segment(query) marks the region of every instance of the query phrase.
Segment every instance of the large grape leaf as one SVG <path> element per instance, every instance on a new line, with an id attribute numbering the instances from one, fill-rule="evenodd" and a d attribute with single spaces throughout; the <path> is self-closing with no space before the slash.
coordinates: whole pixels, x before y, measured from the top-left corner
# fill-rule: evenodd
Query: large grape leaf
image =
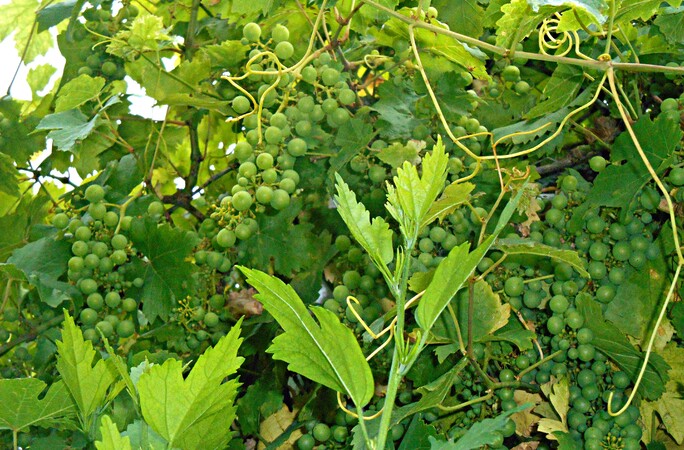
<path id="1" fill-rule="evenodd" d="M 643 402 L 641 406 L 642 413 L 642 417 L 649 417 L 651 412 L 656 411 L 660 417 L 668 432 L 680 447 L 684 442 L 684 410 L 684 399 L 682 395 L 682 388 L 684 385 L 684 349 L 677 347 L 675 343 L 671 343 L 660 352 L 666 362 L 670 365 L 671 369 L 668 374 L 670 378 L 666 385 L 666 390 L 660 399 L 654 402 Z"/>
<path id="2" fill-rule="evenodd" d="M 239 262 L 265 270 L 272 266 L 278 274 L 284 275 L 289 277 L 314 263 L 314 258 L 318 256 L 320 242 L 319 237 L 313 233 L 314 226 L 309 223 L 293 223 L 301 209 L 301 202 L 293 200 L 290 206 L 274 215 L 268 215 L 262 214 L 257 217 L 259 228 L 255 235 L 240 244 L 239 248 L 245 250 L 245 257 Z"/>
<path id="3" fill-rule="evenodd" d="M 240 266 L 240 270 L 245 274 L 248 283 L 257 289 L 260 293 L 255 297 L 263 303 L 264 307 L 276 320 L 285 332 L 275 338 L 268 350 L 276 359 L 287 361 L 289 369 L 332 389 L 348 395 L 359 408 L 365 406 L 373 396 L 374 388 L 373 377 L 370 368 L 352 331 L 343 325 L 335 314 L 321 307 L 312 307 L 311 310 L 318 321 L 317 323 L 294 290 L 279 279 L 263 272 Z"/>
<path id="4" fill-rule="evenodd" d="M 227 377 L 233 375 L 245 359 L 237 356 L 238 349 L 242 341 L 240 337 L 241 321 L 239 321 L 226 336 L 222 337 L 215 347 L 207 349 L 199 358 L 187 377 L 183 377 L 183 361 L 170 359 L 160 365 L 155 365 L 141 375 L 137 385 L 143 418 L 155 432 L 168 441 L 168 448 L 175 447 L 189 450 L 200 449 L 222 449 L 232 436 L 231 425 L 235 416 L 236 408 L 234 401 L 240 384 L 235 380 L 224 381 Z"/>
<path id="5" fill-rule="evenodd" d="M 387 264 L 392 261 L 394 255 L 392 243 L 392 232 L 386 222 L 380 217 L 376 217 L 370 220 L 370 214 L 363 204 L 356 201 L 356 195 L 349 188 L 339 174 L 335 174 L 337 194 L 335 198 L 338 212 L 356 240 L 366 251 L 373 260 L 382 264 Z"/>
<path id="6" fill-rule="evenodd" d="M 410 138 L 413 130 L 420 122 L 415 116 L 413 108 L 419 97 L 408 82 L 401 83 L 384 83 L 379 86 L 378 91 L 378 100 L 371 108 L 379 114 L 379 118 L 375 126 L 379 131 L 381 136 L 390 140 L 402 139 L 406 139 Z"/>
<path id="7" fill-rule="evenodd" d="M 116 426 L 108 415 L 104 415 L 101 420 L 100 430 L 102 438 L 95 442 L 95 447 L 99 450 L 131 450 L 131 445 L 130 438 L 126 436 L 122 438 Z"/>
<path id="8" fill-rule="evenodd" d="M 96 352 L 93 348 L 91 341 L 84 340 L 82 332 L 75 324 L 72 317 L 66 312 L 61 339 L 56 343 L 58 348 L 57 368 L 72 398 L 78 409 L 82 422 L 88 422 L 91 415 L 102 406 L 108 391 L 117 379 L 117 372 L 110 360 L 99 360 L 93 365 Z"/>
<path id="9" fill-rule="evenodd" d="M 470 198 L 470 193 L 475 188 L 474 184 L 466 182 L 457 183 L 453 182 L 446 187 L 439 199 L 433 202 L 423 220 L 421 225 L 425 226 L 433 221 L 437 219 L 441 222 L 444 218 L 453 212 Z"/>
<path id="10" fill-rule="evenodd" d="M 39 398 L 46 386 L 44 382 L 35 378 L 20 378 L 18 379 L 0 379 L 0 406 L 0 430 L 5 429 L 16 431 L 24 431 L 31 426 L 37 426 L 45 428 L 61 427 L 70 425 L 75 412 L 74 406 L 64 383 L 60 381 L 53 383 L 43 398 Z"/>
<path id="11" fill-rule="evenodd" d="M 405 236 L 417 236 L 420 229 L 430 223 L 426 218 L 434 220 L 438 215 L 428 213 L 444 186 L 447 175 L 447 170 L 448 157 L 445 152 L 445 148 L 439 138 L 431 153 L 424 157 L 422 163 L 422 172 L 420 176 L 415 165 L 407 161 L 397 171 L 397 175 L 393 178 L 394 186 L 388 185 L 388 202 L 386 206 L 389 212 L 400 225 Z"/>
<path id="12" fill-rule="evenodd" d="M 590 329 L 594 334 L 593 343 L 595 347 L 609 358 L 635 382 L 644 359 L 644 353 L 637 350 L 619 330 L 616 326 L 605 320 L 599 303 L 587 296 L 580 296 L 576 301 L 577 308 L 584 318 L 584 326 Z M 649 362 L 638 391 L 648 399 L 653 400 L 659 398 L 665 390 L 665 385 L 669 378 L 667 373 L 670 367 L 658 354 L 651 354 Z"/>
<path id="13" fill-rule="evenodd" d="M 101 77 L 93 77 L 83 74 L 63 85 L 56 100 L 55 111 L 57 113 L 74 109 L 79 107 L 85 103 L 96 98 L 102 90 L 105 84 L 105 79 Z"/>
<path id="14" fill-rule="evenodd" d="M 571 104 L 575 99 L 582 85 L 584 79 L 583 74 L 583 70 L 574 66 L 559 64 L 550 78 L 549 78 L 544 87 L 544 100 L 539 103 L 526 113 L 525 118 L 529 120 L 549 114 Z"/>
<path id="15" fill-rule="evenodd" d="M 440 11 L 439 20 L 448 24 L 451 30 L 463 34 L 474 37 L 478 37 L 482 35 L 483 27 L 484 10 L 476 0 L 433 0 L 431 5 Z"/>
<path id="16" fill-rule="evenodd" d="M 469 243 L 465 243 L 452 249 L 448 255 L 439 265 L 416 310 L 416 320 L 421 328 L 426 332 L 430 330 L 440 315 L 452 298 L 461 288 L 493 244 L 496 238 L 511 218 L 524 191 L 522 188 L 515 197 L 511 199 L 502 212 L 494 232 L 486 239 L 472 252 L 468 251 Z"/>
<path id="17" fill-rule="evenodd" d="M 666 250 L 664 246 L 665 236 L 672 237 L 667 233 L 663 233 L 655 244 L 661 247 L 659 257 L 653 260 L 649 260 L 645 266 L 638 270 L 629 270 L 627 279 L 617 287 L 617 292 L 613 299 L 605 308 L 605 318 L 613 323 L 621 331 L 638 339 L 642 342 L 647 342 L 648 336 L 654 325 L 660 308 L 666 296 L 669 285 L 669 269 L 666 256 L 674 247 Z"/>
<path id="18" fill-rule="evenodd" d="M 654 21 L 654 24 L 658 26 L 661 32 L 670 43 L 674 45 L 679 45 L 684 44 L 684 8 L 681 7 L 677 8 L 664 8 L 662 11 Z"/>
<path id="19" fill-rule="evenodd" d="M 90 119 L 77 109 L 70 109 L 45 116 L 35 129 L 40 130 L 50 130 L 46 138 L 52 139 L 57 147 L 61 150 L 65 151 L 73 149 L 77 143 L 86 139 L 95 129 L 100 122 L 99 116 L 97 115 Z"/>
<path id="20" fill-rule="evenodd" d="M 366 147 L 375 134 L 373 128 L 367 121 L 357 118 L 352 118 L 340 127 L 334 141 L 336 145 L 340 147 L 339 151 L 330 158 L 330 172 L 337 172 L 356 155 Z"/>
<path id="21" fill-rule="evenodd" d="M 185 259 L 197 243 L 197 238 L 191 238 L 182 230 L 166 224 L 159 226 L 152 219 L 134 219 L 131 226 L 131 239 L 137 249 L 147 258 L 142 262 L 141 275 L 144 279 L 142 291 L 143 312 L 150 321 L 154 321 L 157 316 L 165 320 L 176 305 L 178 300 L 184 298 L 186 292 L 189 292 L 194 284 L 193 274 L 197 268 Z"/>
<path id="22" fill-rule="evenodd" d="M 30 243 L 14 251 L 8 262 L 14 265 L 22 271 L 31 285 L 35 287 L 42 301 L 54 308 L 65 301 L 80 297 L 80 292 L 70 284 L 58 280 L 67 270 L 68 259 L 72 256 L 69 243 L 65 241 L 58 241 L 52 238 L 46 237 Z"/>

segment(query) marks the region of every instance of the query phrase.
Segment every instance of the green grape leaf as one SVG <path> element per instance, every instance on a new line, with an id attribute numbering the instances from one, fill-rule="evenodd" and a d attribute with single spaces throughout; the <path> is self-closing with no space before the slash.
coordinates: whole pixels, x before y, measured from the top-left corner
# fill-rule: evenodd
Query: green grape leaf
<path id="1" fill-rule="evenodd" d="M 330 158 L 330 171 L 337 172 L 355 156 L 366 147 L 375 134 L 372 126 L 364 120 L 356 118 L 352 118 L 340 127 L 334 141 L 335 144 L 340 147 L 339 151 Z"/>
<path id="2" fill-rule="evenodd" d="M 319 237 L 312 232 L 314 227 L 311 223 L 294 224 L 293 222 L 301 210 L 301 202 L 293 199 L 290 206 L 274 215 L 260 215 L 256 217 L 260 228 L 255 235 L 239 244 L 239 248 L 246 250 L 246 256 L 239 262 L 266 270 L 272 265 L 276 272 L 289 277 L 305 268 L 310 267 L 318 253 Z"/>
<path id="3" fill-rule="evenodd" d="M 131 239 L 137 249 L 147 258 L 140 262 L 139 274 L 144 280 L 141 299 L 143 303 L 143 312 L 151 323 L 158 317 L 165 320 L 177 304 L 192 288 L 195 281 L 193 277 L 196 267 L 185 259 L 197 243 L 197 238 L 193 239 L 182 230 L 166 224 L 159 226 L 151 218 L 144 219 L 134 219 L 131 225 Z"/>
<path id="4" fill-rule="evenodd" d="M 609 358 L 635 382 L 644 359 L 644 353 L 637 350 L 619 330 L 616 326 L 605 320 L 599 303 L 587 296 L 576 299 L 577 309 L 584 318 L 584 326 L 590 329 L 594 335 L 592 344 Z M 658 354 L 651 354 L 649 362 L 639 387 L 639 393 L 650 400 L 657 399 L 663 394 L 668 377 L 669 366 Z"/>
<path id="5" fill-rule="evenodd" d="M 378 159 L 394 168 L 400 167 L 404 162 L 408 162 L 412 164 L 418 164 L 420 161 L 419 155 L 421 148 L 415 141 L 408 141 L 405 146 L 403 143 L 397 142 L 393 143 L 382 149 L 375 155 Z"/>
<path id="6" fill-rule="evenodd" d="M 44 428 L 59 428 L 71 426 L 75 411 L 73 403 L 63 382 L 59 381 L 52 384 L 43 398 L 39 398 L 47 386 L 45 382 L 35 378 L 19 378 L 17 379 L 0 379 L 0 402 L 3 406 L 0 410 L 0 430 L 4 429 L 16 431 L 27 431 L 27 427 L 36 426 Z"/>
<path id="7" fill-rule="evenodd" d="M 457 208 L 470 199 L 470 194 L 475 188 L 474 184 L 466 182 L 459 183 L 454 181 L 446 187 L 439 199 L 433 202 L 422 223 L 421 228 L 427 225 L 437 219 L 441 222 L 445 217 L 454 212 Z"/>
<path id="8" fill-rule="evenodd" d="M 246 15 L 253 15 L 260 12 L 266 15 L 271 9 L 275 0 L 253 0 L 251 1 L 244 1 L 232 2 L 232 7 L 231 11 L 233 14 Z"/>
<path id="9" fill-rule="evenodd" d="M 37 32 L 40 33 L 60 23 L 71 16 L 74 6 L 78 2 L 75 0 L 68 0 L 53 4 L 48 4 L 48 6 L 41 8 L 36 12 Z"/>
<path id="10" fill-rule="evenodd" d="M 414 415 L 405 433 L 397 450 L 426 450 L 430 448 L 429 437 L 434 437 L 439 436 L 435 426 L 426 424 L 420 415 Z"/>
<path id="11" fill-rule="evenodd" d="M 19 197 L 19 186 L 17 178 L 18 172 L 15 166 L 12 158 L 4 153 L 0 153 L 0 191 L 10 196 Z"/>
<path id="12" fill-rule="evenodd" d="M 490 341 L 504 341 L 509 342 L 517 346 L 522 352 L 533 348 L 533 341 L 538 336 L 532 331 L 524 328 L 516 318 L 512 317 L 507 324 L 498 330 L 493 334 L 486 336 L 482 339 L 483 342 Z"/>
<path id="13" fill-rule="evenodd" d="M 375 217 L 371 222 L 369 213 L 361 202 L 357 202 L 355 194 L 349 188 L 339 174 L 335 174 L 337 194 L 335 198 L 338 212 L 346 224 L 355 239 L 366 251 L 373 260 L 385 265 L 392 261 L 394 256 L 392 244 L 392 232 L 386 222 L 380 217 Z"/>
<path id="14" fill-rule="evenodd" d="M 480 6 L 476 0 L 433 0 L 431 5 L 440 11 L 439 20 L 448 24 L 450 29 L 459 33 L 471 36 L 481 36 L 483 33 L 483 23 L 484 9 Z"/>
<path id="15" fill-rule="evenodd" d="M 229 102 L 216 98 L 213 89 L 205 88 L 202 82 L 211 76 L 211 62 L 207 54 L 198 52 L 191 61 L 186 60 L 169 72 L 164 69 L 161 61 L 154 61 L 143 56 L 132 62 L 126 62 L 126 68 L 128 75 L 140 84 L 145 90 L 148 95 L 156 100 L 158 104 L 190 106 L 209 109 L 228 116 L 231 112 Z M 201 89 L 207 89 L 206 93 Z"/>
<path id="16" fill-rule="evenodd" d="M 231 425 L 235 417 L 236 408 L 233 404 L 240 384 L 235 380 L 224 381 L 227 377 L 233 375 L 245 359 L 237 356 L 238 349 L 242 341 L 240 337 L 241 319 L 227 335 L 221 338 L 213 348 L 208 348 L 199 358 L 187 377 L 183 378 L 183 362 L 172 358 L 159 365 L 155 365 L 141 375 L 137 385 L 139 393 L 142 415 L 151 428 L 168 442 L 168 447 L 176 447 L 189 450 L 200 449 L 222 449 L 232 436 Z"/>
<path id="17" fill-rule="evenodd" d="M 465 243 L 453 248 L 445 259 L 441 261 L 416 310 L 416 321 L 425 332 L 429 331 L 453 297 L 461 288 L 491 247 L 498 235 L 511 218 L 523 193 L 522 188 L 515 197 L 511 199 L 502 212 L 493 234 L 486 239 L 475 249 L 471 252 L 468 251 L 469 243 Z"/>
<path id="18" fill-rule="evenodd" d="M 668 432 L 680 447 L 684 442 L 684 416 L 682 412 L 684 409 L 684 398 L 682 398 L 681 388 L 684 384 L 684 349 L 677 347 L 675 343 L 670 343 L 659 353 L 671 368 L 668 374 L 670 378 L 665 387 L 666 389 L 662 396 L 654 402 L 643 402 L 648 405 L 642 405 L 642 412 L 645 406 L 652 411 L 656 411 L 660 417 Z"/>
<path id="19" fill-rule="evenodd" d="M 51 130 L 46 137 L 52 139 L 57 147 L 62 151 L 72 150 L 77 143 L 87 138 L 95 129 L 99 123 L 99 116 L 95 115 L 92 119 L 88 119 L 82 112 L 76 109 L 72 109 L 45 116 L 40 122 L 36 128 L 38 130 Z"/>
<path id="20" fill-rule="evenodd" d="M 564 450 L 582 450 L 583 446 L 581 442 L 575 439 L 573 436 L 568 433 L 560 431 L 554 431 L 553 434 L 557 440 L 559 444 L 558 448 Z"/>
<path id="21" fill-rule="evenodd" d="M 47 211 L 46 203 L 50 201 L 48 195 L 41 195 L 33 196 L 24 194 L 18 201 L 15 198 L 11 197 L 14 207 L 11 213 L 6 213 L 0 216 L 0 255 L 0 261 L 5 261 L 11 254 L 29 241 L 30 233 L 34 225 L 45 223 L 44 222 Z M 29 255 L 26 255 L 25 259 L 30 260 Z"/>
<path id="22" fill-rule="evenodd" d="M 239 64 L 245 59 L 246 55 L 250 48 L 249 46 L 243 45 L 240 41 L 234 40 L 226 40 L 219 44 L 211 45 L 203 45 L 199 51 L 207 54 L 211 63 L 211 68 L 218 68 L 233 67 Z"/>
<path id="23" fill-rule="evenodd" d="M 73 285 L 57 280 L 67 272 L 67 261 L 72 256 L 70 245 L 67 241 L 59 241 L 46 237 L 27 244 L 13 252 L 12 256 L 8 259 L 8 263 L 13 264 L 23 272 L 30 284 L 36 288 L 42 301 L 55 308 L 64 301 L 80 297 L 80 293 Z"/>
<path id="24" fill-rule="evenodd" d="M 140 14 L 133 21 L 130 26 L 123 29 L 116 34 L 107 47 L 107 52 L 113 55 L 125 58 L 137 57 L 141 53 L 161 51 L 173 47 L 173 37 L 168 34 L 164 26 L 162 18 L 151 14 Z"/>
<path id="25" fill-rule="evenodd" d="M 472 425 L 466 433 L 457 442 L 449 441 L 439 441 L 433 437 L 429 438 L 431 445 L 430 450 L 468 450 L 480 448 L 486 445 L 493 445 L 498 437 L 494 432 L 503 430 L 509 418 L 512 414 L 526 410 L 533 405 L 529 403 L 527 403 L 507 411 L 494 418 L 489 419 L 485 419 Z"/>
<path id="26" fill-rule="evenodd" d="M 23 64 L 28 64 L 34 60 L 37 56 L 45 54 L 52 46 L 52 36 L 48 33 L 33 33 L 33 26 L 37 11 L 40 4 L 33 0 L 14 0 L 2 6 L 2 14 L 0 14 L 0 41 L 4 41 L 8 37 L 12 36 L 18 53 L 21 54 L 25 50 L 22 60 Z"/>
<path id="27" fill-rule="evenodd" d="M 504 14 L 496 21 L 497 37 L 496 41 L 497 45 L 509 48 L 522 40 L 535 30 L 541 21 L 561 9 L 554 6 L 543 6 L 533 10 L 528 0 L 512 0 L 511 2 L 502 6 L 500 10 Z"/>
<path id="28" fill-rule="evenodd" d="M 656 24 L 667 41 L 674 45 L 680 45 L 684 44 L 684 7 L 680 7 L 678 8 L 664 8 L 656 18 L 653 23 Z"/>
<path id="29" fill-rule="evenodd" d="M 668 275 L 669 271 L 668 262 L 669 258 L 663 256 L 671 252 L 666 252 L 663 238 L 668 233 L 663 233 L 656 242 L 661 252 L 658 258 L 648 261 L 646 265 L 638 270 L 629 270 L 625 281 L 617 286 L 615 297 L 604 309 L 605 318 L 613 323 L 621 331 L 638 339 L 642 342 L 646 342 L 655 323 L 660 308 L 666 296 L 670 284 Z"/>
<path id="30" fill-rule="evenodd" d="M 97 450 L 130 450 L 132 449 L 129 437 L 122 437 L 119 432 L 116 426 L 108 415 L 104 415 L 101 420 L 100 431 L 102 438 L 94 443 Z"/>
<path id="31" fill-rule="evenodd" d="M 325 386 L 349 396 L 357 407 L 364 407 L 373 396 L 374 388 L 373 377 L 370 368 L 352 331 L 343 325 L 335 314 L 321 307 L 312 307 L 311 310 L 318 321 L 317 323 L 294 290 L 276 277 L 269 276 L 263 272 L 240 266 L 239 268 L 247 278 L 247 282 L 260 292 L 256 297 L 286 332 L 275 338 L 268 350 L 276 359 L 286 361 L 289 369 Z"/>
<path id="32" fill-rule="evenodd" d="M 105 85 L 105 79 L 101 77 L 94 77 L 84 74 L 71 80 L 62 86 L 56 100 L 55 112 L 59 113 L 70 110 L 74 110 L 89 101 L 97 98 Z"/>
<path id="33" fill-rule="evenodd" d="M 509 255 L 524 254 L 540 256 L 550 258 L 570 265 L 583 277 L 589 278 L 589 275 L 585 268 L 585 262 L 576 251 L 570 250 L 560 249 L 536 242 L 531 240 L 518 237 L 508 238 L 499 239 L 495 242 L 494 247 Z"/>
<path id="34" fill-rule="evenodd" d="M 608 9 L 608 4 L 606 0 L 527 0 L 535 12 L 542 6 L 556 6 L 569 7 L 576 10 L 581 10 L 593 16 L 594 21 L 600 24 L 604 23 L 606 21 L 607 17 L 606 13 Z"/>
<path id="35" fill-rule="evenodd" d="M 544 87 L 544 100 L 537 104 L 529 111 L 524 116 L 528 120 L 543 116 L 556 111 L 572 103 L 575 99 L 580 90 L 584 79 L 583 72 L 580 68 L 574 66 L 559 64 L 550 78 L 549 78 Z"/>
<path id="36" fill-rule="evenodd" d="M 413 107 L 420 98 L 409 83 L 405 82 L 400 84 L 392 83 L 384 83 L 379 86 L 377 95 L 379 99 L 371 108 L 379 114 L 378 121 L 375 126 L 380 131 L 380 136 L 389 140 L 403 139 L 407 139 L 411 138 L 413 129 L 421 122 L 415 117 Z"/>
<path id="37" fill-rule="evenodd" d="M 448 159 L 440 137 L 432 151 L 423 158 L 422 165 L 422 174 L 419 176 L 416 166 L 407 161 L 397 170 L 397 175 L 393 177 L 394 186 L 388 185 L 388 191 L 386 208 L 394 218 L 401 226 L 406 236 L 416 236 L 422 227 L 428 225 L 431 221 L 426 219 L 435 219 L 438 215 L 428 213 L 444 186 L 446 180 Z"/>
<path id="38" fill-rule="evenodd" d="M 662 3 L 660 0 L 633 0 L 629 1 L 621 1 L 615 15 L 615 23 L 626 25 L 632 21 L 638 19 L 646 21 L 650 19 L 655 14 Z"/>
<path id="39" fill-rule="evenodd" d="M 52 64 L 41 64 L 30 69 L 26 79 L 32 92 L 32 96 L 35 100 L 41 96 L 37 93 L 47 87 L 48 83 L 57 70 Z"/>
<path id="40" fill-rule="evenodd" d="M 66 312 L 62 333 L 61 340 L 56 342 L 58 350 L 57 367 L 72 398 L 78 409 L 81 418 L 85 421 L 98 409 L 102 406 L 109 390 L 118 378 L 116 370 L 109 360 L 99 360 L 93 365 L 96 353 L 90 341 L 84 340 L 82 332 L 75 324 L 73 318 Z"/>

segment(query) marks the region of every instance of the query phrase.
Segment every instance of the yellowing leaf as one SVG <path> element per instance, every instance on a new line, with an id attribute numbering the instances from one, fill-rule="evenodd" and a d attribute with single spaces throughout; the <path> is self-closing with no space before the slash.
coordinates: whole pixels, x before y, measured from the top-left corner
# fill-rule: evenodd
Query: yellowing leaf
<path id="1" fill-rule="evenodd" d="M 291 286 L 287 285 L 282 281 L 263 272 L 240 266 L 239 269 L 247 276 L 247 282 L 260 292 L 254 297 L 262 302 L 265 308 L 276 320 L 285 332 L 275 338 L 268 350 L 277 359 L 287 362 L 289 369 L 341 393 L 347 394 L 359 408 L 365 406 L 373 396 L 374 388 L 373 377 L 370 368 L 352 331 L 343 325 L 335 314 L 321 307 L 310 308 L 318 322 L 313 319 L 302 301 Z"/>
<path id="2" fill-rule="evenodd" d="M 153 430 L 169 442 L 169 447 L 176 447 L 188 450 L 223 448 L 232 436 L 230 426 L 234 419 L 236 409 L 234 401 L 239 383 L 235 380 L 223 381 L 229 376 L 235 373 L 245 358 L 237 357 L 237 351 L 242 340 L 239 336 L 241 320 L 212 348 L 207 349 L 199 358 L 185 380 L 183 376 L 183 362 L 173 359 L 169 359 L 161 365 L 155 365 L 141 375 L 137 385 L 143 417 Z"/>
<path id="3" fill-rule="evenodd" d="M 285 405 L 280 410 L 270 416 L 263 421 L 260 426 L 260 435 L 267 443 L 275 440 L 292 424 L 298 413 L 298 409 L 289 410 Z M 292 449 L 297 441 L 303 434 L 300 430 L 296 430 L 289 435 L 286 442 L 277 448 L 287 449 Z M 259 442 L 258 449 L 266 449 L 265 443 Z"/>

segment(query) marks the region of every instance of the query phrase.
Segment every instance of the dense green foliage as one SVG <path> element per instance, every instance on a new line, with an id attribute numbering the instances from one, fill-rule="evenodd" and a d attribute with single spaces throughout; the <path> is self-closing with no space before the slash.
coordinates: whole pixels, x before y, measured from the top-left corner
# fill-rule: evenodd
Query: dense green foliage
<path id="1" fill-rule="evenodd" d="M 14 40 L 26 64 L 55 46 L 67 61 L 55 84 L 50 83 L 55 67 L 34 64 L 27 77 L 33 99 L 0 98 L 0 446 L 4 448 L 191 449 L 506 449 L 658 449 L 684 446 L 684 309 L 679 275 L 684 262 L 680 242 L 684 192 L 683 121 L 684 83 L 684 11 L 679 0 L 223 0 L 48 1 L 15 0 L 1 10 L 0 37 Z M 161 109 L 141 112 L 136 94 L 141 88 Z"/>

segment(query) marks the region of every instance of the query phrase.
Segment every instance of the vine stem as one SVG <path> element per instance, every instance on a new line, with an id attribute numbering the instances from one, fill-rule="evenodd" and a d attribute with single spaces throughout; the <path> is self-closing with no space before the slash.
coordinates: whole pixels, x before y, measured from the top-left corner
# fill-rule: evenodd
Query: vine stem
<path id="1" fill-rule="evenodd" d="M 516 51 L 515 56 L 520 58 L 580 66 L 605 71 L 611 68 L 632 72 L 656 72 L 684 74 L 684 67 L 671 67 L 651 64 L 631 63 L 616 63 L 611 61 L 591 60 L 586 60 L 575 58 L 541 54 L 522 51 Z M 391 16 L 404 22 L 412 25 L 417 28 L 422 28 L 438 34 L 449 36 L 467 44 L 472 45 L 498 55 L 509 57 L 511 53 L 509 49 L 490 44 L 474 38 L 443 28 L 405 16 L 400 13 L 382 5 L 373 0 L 360 0 L 364 3 L 382 11 Z"/>
<path id="2" fill-rule="evenodd" d="M 677 227 L 676 217 L 673 203 L 669 193 L 658 176 L 643 150 L 637 137 L 632 127 L 627 114 L 620 100 L 618 91 L 616 87 L 615 76 L 612 67 L 606 72 L 611 92 L 621 117 L 638 153 L 652 178 L 655 182 L 665 197 L 668 207 L 672 229 L 672 233 L 675 247 L 678 259 L 678 263 L 666 297 L 664 301 L 657 319 L 653 327 L 642 365 L 632 391 L 624 405 L 617 411 L 612 411 L 612 403 L 614 392 L 609 393 L 607 412 L 612 416 L 617 416 L 625 412 L 632 402 L 637 392 L 642 380 L 648 364 L 658 330 L 667 310 L 667 308 L 673 296 L 675 288 L 679 278 L 681 270 L 684 265 L 684 257 L 681 250 Z"/>

